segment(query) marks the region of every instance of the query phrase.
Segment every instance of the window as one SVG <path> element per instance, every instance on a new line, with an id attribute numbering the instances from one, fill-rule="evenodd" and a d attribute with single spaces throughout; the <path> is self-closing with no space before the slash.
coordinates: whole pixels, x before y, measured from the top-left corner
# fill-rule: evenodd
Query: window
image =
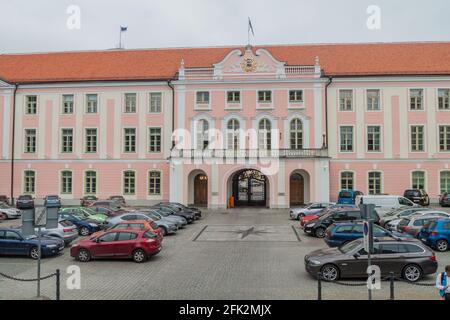
<path id="1" fill-rule="evenodd" d="M 343 152 L 352 152 L 353 150 L 353 127 L 351 126 L 341 126 L 340 129 L 340 151 Z"/>
<path id="2" fill-rule="evenodd" d="M 209 124 L 207 120 L 203 119 L 197 121 L 196 126 L 196 139 L 197 143 L 196 148 L 202 150 L 207 148 L 209 144 L 209 135 L 208 137 Z"/>
<path id="3" fill-rule="evenodd" d="M 149 180 L 149 189 L 148 191 L 149 195 L 160 195 L 161 193 L 161 173 L 158 171 L 150 171 L 148 176 Z"/>
<path id="4" fill-rule="evenodd" d="M 238 91 L 228 91 L 227 94 L 227 102 L 230 103 L 239 103 L 240 101 L 240 92 Z"/>
<path id="5" fill-rule="evenodd" d="M 34 194 L 35 192 L 35 172 L 30 170 L 28 170 L 24 172 L 24 188 L 23 190 L 24 194 Z"/>
<path id="6" fill-rule="evenodd" d="M 74 99 L 74 95 L 63 95 L 62 98 L 62 113 L 65 114 L 71 114 L 73 113 Z"/>
<path id="7" fill-rule="evenodd" d="M 269 120 L 267 119 L 263 119 L 259 122 L 258 139 L 258 145 L 259 149 L 266 150 L 271 150 L 271 124 Z"/>
<path id="8" fill-rule="evenodd" d="M 303 127 L 302 122 L 300 119 L 296 118 L 290 122 L 290 149 L 298 150 L 303 148 Z"/>
<path id="9" fill-rule="evenodd" d="M 440 174 L 440 190 L 441 194 L 450 192 L 450 171 L 442 171 Z"/>
<path id="10" fill-rule="evenodd" d="M 124 172 L 123 181 L 123 186 L 124 194 L 127 195 L 134 195 L 135 193 L 135 172 L 133 171 L 126 171 Z"/>
<path id="11" fill-rule="evenodd" d="M 61 136 L 61 152 L 64 153 L 69 153 L 73 152 L 73 129 L 62 129 Z"/>
<path id="12" fill-rule="evenodd" d="M 414 189 L 425 189 L 425 172 L 421 171 L 414 171 L 412 174 L 412 179 L 411 188 Z"/>
<path id="13" fill-rule="evenodd" d="M 30 96 L 26 96 L 26 114 L 36 114 L 37 112 L 37 96 L 35 95 L 28 95 Z"/>
<path id="14" fill-rule="evenodd" d="M 381 174 L 380 172 L 369 172 L 368 177 L 368 190 L 369 195 L 373 195 L 380 194 L 382 193 Z"/>
<path id="15" fill-rule="evenodd" d="M 136 105 L 137 97 L 136 93 L 126 93 L 125 96 L 125 108 L 124 112 L 127 113 L 136 113 Z"/>
<path id="16" fill-rule="evenodd" d="M 228 121 L 227 128 L 227 145 L 228 149 L 237 150 L 239 147 L 239 136 L 240 130 L 239 132 L 240 127 L 239 122 L 237 119 L 232 119 Z"/>
<path id="17" fill-rule="evenodd" d="M 97 113 L 97 110 L 98 98 L 97 94 L 87 94 L 86 97 L 86 113 Z"/>
<path id="18" fill-rule="evenodd" d="M 64 194 L 71 194 L 72 192 L 72 172 L 70 171 L 62 171 L 61 174 L 61 193 Z"/>
<path id="19" fill-rule="evenodd" d="M 423 110 L 423 89 L 410 89 L 410 109 L 413 110 Z"/>
<path id="20" fill-rule="evenodd" d="M 367 90 L 367 110 L 371 111 L 380 110 L 380 90 L 374 89 L 370 89 L 372 90 Z"/>
<path id="21" fill-rule="evenodd" d="M 424 151 L 424 126 L 422 125 L 413 125 L 415 126 L 411 126 L 411 151 L 415 152 L 419 152 Z"/>
<path id="22" fill-rule="evenodd" d="M 438 89 L 438 109 L 441 110 L 450 110 L 450 89 Z"/>
<path id="23" fill-rule="evenodd" d="M 134 128 L 124 128 L 124 152 L 127 153 L 131 153 L 136 152 L 136 129 Z"/>
<path id="24" fill-rule="evenodd" d="M 161 152 L 161 128 L 149 128 L 149 152 Z"/>
<path id="25" fill-rule="evenodd" d="M 339 93 L 340 107 L 340 111 L 352 111 L 353 109 L 353 91 L 351 90 L 340 90 Z"/>
<path id="26" fill-rule="evenodd" d="M 368 126 L 367 129 L 367 150 L 371 152 L 376 152 L 381 151 L 381 130 L 380 126 Z"/>
<path id="27" fill-rule="evenodd" d="M 36 129 L 25 129 L 25 153 L 35 153 L 36 151 Z"/>
<path id="28" fill-rule="evenodd" d="M 113 232 L 109 232 L 111 233 L 108 233 L 100 237 L 99 236 L 99 241 L 102 242 L 111 242 L 115 241 L 117 233 Z"/>
<path id="29" fill-rule="evenodd" d="M 136 233 L 126 232 L 119 232 L 118 235 L 117 241 L 128 241 L 133 240 L 137 238 L 137 234 Z"/>
<path id="30" fill-rule="evenodd" d="M 161 113 L 162 109 L 162 93 L 158 92 L 159 93 L 150 93 L 150 108 L 149 112 L 152 113 Z"/>
<path id="31" fill-rule="evenodd" d="M 450 151 L 450 126 L 446 125 L 447 126 L 439 126 L 439 139 L 440 151 Z"/>
<path id="32" fill-rule="evenodd" d="M 268 90 L 264 90 L 262 91 L 258 91 L 258 102 L 261 103 L 270 103 L 272 100 L 271 93 L 272 92 Z"/>
<path id="33" fill-rule="evenodd" d="M 296 103 L 303 102 L 303 91 L 301 90 L 290 90 L 289 93 L 289 102 L 294 103 Z"/>
<path id="34" fill-rule="evenodd" d="M 354 188 L 354 176 L 353 172 L 345 171 L 346 172 L 341 172 L 341 190 L 353 190 Z"/>
<path id="35" fill-rule="evenodd" d="M 85 130 L 85 152 L 88 153 L 96 153 L 97 151 L 97 129 L 93 128 L 91 128 Z"/>
<path id="36" fill-rule="evenodd" d="M 196 103 L 199 104 L 208 104 L 210 100 L 210 95 L 208 91 L 198 91 L 200 92 L 196 92 Z"/>
<path id="37" fill-rule="evenodd" d="M 97 189 L 97 176 L 95 171 L 86 171 L 85 176 L 85 194 L 95 194 Z"/>

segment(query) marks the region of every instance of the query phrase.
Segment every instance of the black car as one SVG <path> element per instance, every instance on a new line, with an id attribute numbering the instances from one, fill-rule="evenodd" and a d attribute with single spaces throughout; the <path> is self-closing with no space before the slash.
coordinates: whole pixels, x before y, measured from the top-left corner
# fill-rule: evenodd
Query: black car
<path id="1" fill-rule="evenodd" d="M 17 198 L 16 205 L 17 209 L 33 209 L 34 207 L 34 198 L 30 195 L 21 195 Z"/>
<path id="2" fill-rule="evenodd" d="M 193 212 L 189 212 L 181 209 L 177 210 L 177 208 L 169 207 L 171 206 L 161 205 L 156 205 L 151 208 L 156 208 L 161 210 L 170 214 L 177 215 L 183 217 L 187 220 L 188 223 L 192 223 L 196 218 L 195 219 L 195 215 Z"/>
<path id="3" fill-rule="evenodd" d="M 430 200 L 428 195 L 426 191 L 421 189 L 409 189 L 404 191 L 404 197 L 408 199 L 414 203 L 419 204 L 423 206 L 427 206 L 430 204 Z"/>
<path id="4" fill-rule="evenodd" d="M 440 197 L 439 202 L 442 207 L 445 207 L 450 206 L 450 193 L 448 192 L 444 192 Z"/>
<path id="5" fill-rule="evenodd" d="M 193 207 L 188 207 L 180 203 L 176 202 L 161 202 L 158 204 L 156 205 L 168 206 L 172 208 L 177 208 L 179 212 L 179 210 L 181 210 L 194 213 L 195 217 L 196 220 L 201 218 L 201 210 L 197 208 Z"/>
<path id="6" fill-rule="evenodd" d="M 111 196 L 107 199 L 110 200 L 111 200 L 115 202 L 120 206 L 126 206 L 126 202 L 124 197 L 119 195 L 114 195 L 116 196 Z"/>
<path id="7" fill-rule="evenodd" d="M 307 234 L 309 234 L 319 238 L 325 237 L 326 233 L 326 229 L 334 223 L 350 221 L 363 220 L 361 209 L 337 209 L 339 210 L 334 210 L 329 213 L 319 217 L 319 218 L 311 221 L 305 224 L 303 231 Z M 373 216 L 374 223 L 379 224 L 380 218 L 374 210 L 374 218 Z"/>
<path id="8" fill-rule="evenodd" d="M 61 200 L 59 196 L 57 195 L 47 195 L 44 199 L 44 206 L 48 208 L 61 208 Z"/>

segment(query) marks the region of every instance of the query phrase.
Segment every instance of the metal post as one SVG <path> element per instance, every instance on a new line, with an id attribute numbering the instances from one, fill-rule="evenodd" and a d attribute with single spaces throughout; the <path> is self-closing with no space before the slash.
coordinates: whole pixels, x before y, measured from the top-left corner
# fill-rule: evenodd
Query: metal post
<path id="1" fill-rule="evenodd" d="M 371 253 L 372 249 L 370 243 L 369 244 L 368 261 L 368 268 L 370 268 L 371 264 Z M 370 286 L 368 289 L 368 299 L 371 300 L 372 300 L 372 292 Z M 372 222 L 369 218 L 369 240 L 370 238 L 370 234 L 372 231 Z"/>
<path id="2" fill-rule="evenodd" d="M 318 300 L 322 300 L 322 285 L 321 280 L 322 276 L 321 272 L 318 272 L 317 276 L 318 282 Z"/>
<path id="3" fill-rule="evenodd" d="M 60 269 L 57 269 L 56 272 L 56 300 L 60 300 Z"/>
<path id="4" fill-rule="evenodd" d="M 394 293 L 394 278 L 395 280 L 394 272 L 390 272 L 390 300 L 395 300 Z"/>
<path id="5" fill-rule="evenodd" d="M 37 296 L 39 299 L 40 295 L 40 291 L 41 267 L 41 228 L 39 225 L 38 230 L 38 257 L 37 276 Z"/>

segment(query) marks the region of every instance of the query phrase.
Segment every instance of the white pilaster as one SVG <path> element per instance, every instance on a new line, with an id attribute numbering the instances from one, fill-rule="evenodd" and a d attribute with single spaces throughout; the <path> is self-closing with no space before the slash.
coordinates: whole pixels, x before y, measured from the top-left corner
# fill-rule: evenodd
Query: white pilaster
<path id="1" fill-rule="evenodd" d="M 316 160 L 314 168 L 315 174 L 313 178 L 315 181 L 315 193 L 313 201 L 323 202 L 327 202 L 330 200 L 329 189 L 329 160 Z"/>
<path id="2" fill-rule="evenodd" d="M 45 148 L 47 143 L 46 138 L 46 127 L 48 124 L 46 120 L 47 120 L 47 109 L 45 97 L 45 96 L 40 95 L 42 96 L 38 96 L 38 108 L 37 112 L 39 117 L 38 118 L 37 142 L 37 151 L 38 159 L 44 159 L 45 157 Z M 51 119 L 51 113 L 49 118 Z"/>
<path id="3" fill-rule="evenodd" d="M 279 164 L 279 169 L 277 174 L 278 180 L 278 189 L 275 193 L 277 197 L 277 204 L 278 208 L 285 208 L 289 205 L 286 204 L 286 194 L 285 196 L 286 191 L 286 187 L 285 166 L 285 161 L 280 159 Z"/>
<path id="4" fill-rule="evenodd" d="M 323 132 L 322 125 L 322 107 L 323 109 L 322 102 L 322 85 L 321 83 L 317 83 L 315 84 L 314 85 L 314 127 L 315 125 L 314 140 L 315 148 L 321 148 L 322 146 L 323 140 L 322 142 L 323 137 L 322 136 Z"/>
<path id="5" fill-rule="evenodd" d="M 219 206 L 219 171 L 218 164 L 216 163 L 212 163 L 211 166 L 211 180 L 210 178 L 211 184 L 211 202 L 209 205 L 210 208 L 217 209 Z"/>
<path id="6" fill-rule="evenodd" d="M 84 130 L 83 124 L 84 102 L 84 98 L 83 94 L 77 94 L 75 98 L 75 133 L 74 131 L 75 146 L 74 151 L 75 149 L 75 154 L 77 158 L 81 158 L 82 152 L 83 152 Z"/>
<path id="7" fill-rule="evenodd" d="M 3 94 L 4 100 L 3 116 L 2 133 L 3 138 L 2 139 L 2 156 L 4 159 L 8 159 L 10 151 L 9 152 L 10 140 L 10 130 L 11 104 L 11 99 L 12 95 L 10 92 L 6 92 L 8 93 Z"/>
<path id="8" fill-rule="evenodd" d="M 99 143 L 100 141 L 99 150 L 99 158 L 102 159 L 106 159 L 107 157 L 107 140 L 108 136 L 107 131 L 107 114 L 109 111 L 107 107 L 107 102 L 108 98 L 105 94 L 99 97 L 100 102 L 99 107 L 98 113 L 99 111 L 99 118 L 100 122 L 99 127 Z"/>

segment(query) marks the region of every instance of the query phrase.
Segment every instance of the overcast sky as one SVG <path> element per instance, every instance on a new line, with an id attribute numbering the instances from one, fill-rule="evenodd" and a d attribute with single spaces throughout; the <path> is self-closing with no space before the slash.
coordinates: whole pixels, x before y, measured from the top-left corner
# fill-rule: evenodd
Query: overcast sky
<path id="1" fill-rule="evenodd" d="M 450 41 L 450 0 L 442 0 L 275 0 L 78 0 L 0 0 L 0 53 L 78 50 L 109 49 L 118 46 L 120 25 L 128 26 L 128 31 L 123 34 L 125 48 L 243 45 L 247 43 L 247 17 L 251 18 L 255 34 L 252 44 L 285 44 L 363 42 L 420 41 Z M 368 7 L 373 5 L 380 9 L 380 21 L 375 11 L 367 12 Z M 367 25 L 368 18 L 370 23 L 371 29 Z"/>

